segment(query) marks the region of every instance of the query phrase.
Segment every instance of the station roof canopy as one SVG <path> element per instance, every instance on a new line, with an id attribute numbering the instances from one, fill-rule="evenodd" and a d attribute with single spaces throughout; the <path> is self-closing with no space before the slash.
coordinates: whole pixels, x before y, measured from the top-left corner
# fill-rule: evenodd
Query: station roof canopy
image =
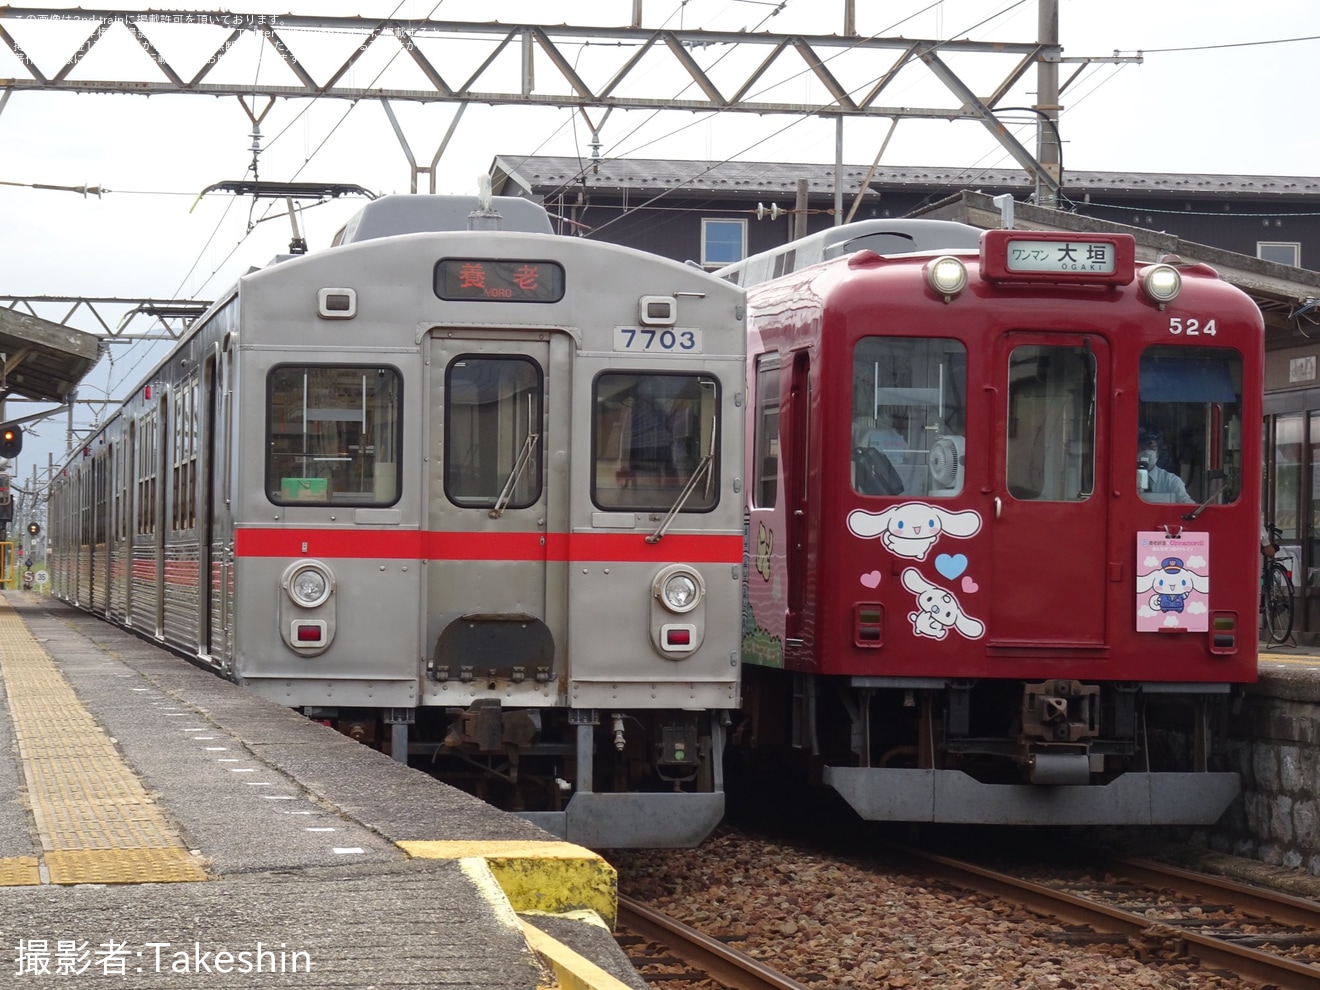
<path id="1" fill-rule="evenodd" d="M 101 337 L 11 309 L 0 308 L 0 356 L 4 357 L 0 371 L 0 402 L 13 395 L 44 401 L 67 402 L 80 381 L 97 364 L 101 351 Z"/>

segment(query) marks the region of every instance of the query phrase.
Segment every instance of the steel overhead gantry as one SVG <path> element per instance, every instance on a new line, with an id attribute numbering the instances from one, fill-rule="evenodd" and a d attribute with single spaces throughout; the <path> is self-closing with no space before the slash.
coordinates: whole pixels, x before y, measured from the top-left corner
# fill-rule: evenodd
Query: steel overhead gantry
<path id="1" fill-rule="evenodd" d="M 66 449 L 73 449 L 75 404 L 104 405 L 103 401 L 77 398 L 78 388 L 112 343 L 131 343 L 141 340 L 178 340 L 194 320 L 209 308 L 210 302 L 194 300 L 168 300 L 101 297 L 0 295 L 0 421 L 15 428 L 67 411 Z M 67 325 L 79 312 L 89 316 L 105 333 L 89 333 Z M 42 405 L 38 412 L 12 416 L 5 408 L 6 400 Z M 38 307 L 48 310 L 57 307 L 64 313 L 59 322 L 37 315 Z M 148 321 L 155 332 L 129 332 L 133 326 Z M 116 320 L 110 312 L 122 313 Z"/>
<path id="2" fill-rule="evenodd" d="M 1057 165 L 1043 166 L 996 118 L 996 108 L 1032 65 L 1134 61 L 1121 57 L 1064 59 L 1055 38 L 1018 43 L 866 36 L 855 33 L 854 0 L 844 0 L 843 34 L 827 35 L 692 30 L 642 27 L 640 3 L 634 4 L 633 23 L 625 27 L 552 25 L 192 11 L 20 7 L 0 6 L 0 43 L 18 59 L 19 75 L 0 79 L 0 112 L 12 92 L 51 91 L 145 95 L 188 94 L 274 100 L 280 98 L 378 100 L 385 107 L 413 170 L 414 190 L 418 173 L 435 170 L 418 167 L 389 109 L 389 101 L 560 107 L 586 109 L 652 109 L 832 117 L 838 122 L 858 118 L 975 120 L 987 128 L 1041 188 L 1058 193 Z M 78 68 L 89 51 L 109 38 L 127 39 L 141 51 L 142 78 L 89 78 Z M 946 106 L 883 105 L 879 99 L 902 70 L 925 66 L 951 96 Z M 408 83 L 364 87 L 352 84 L 354 67 L 378 44 L 406 58 Z M 785 71 L 813 76 L 829 97 L 818 104 L 759 99 L 757 90 Z M 1009 61 L 1001 82 L 979 97 L 950 68 L 945 57 L 953 54 Z M 255 82 L 240 53 L 258 51 L 267 44 L 278 54 L 285 83 Z M 213 54 L 201 61 L 168 54 L 169 43 L 180 30 L 214 36 Z M 58 50 L 70 22 L 87 24 L 88 36 L 63 54 L 37 60 L 28 49 Z M 699 58 L 699 53 L 744 50 L 757 47 L 760 59 L 714 71 L 721 57 Z M 661 78 L 687 78 L 701 95 L 676 98 L 672 84 L 647 92 Z M 437 67 L 471 63 L 473 46 L 485 53 L 467 77 L 447 76 Z M 314 77 L 300 51 L 337 65 L 321 78 Z M 507 87 L 509 59 L 517 58 L 517 89 Z M 464 58 L 448 58 L 445 49 L 462 42 Z M 1039 0 L 1045 21 L 1058 0 Z M 888 66 L 876 69 L 879 55 L 889 53 Z M 1040 110 L 1057 119 L 1057 105 Z M 578 64 L 588 49 L 590 69 Z M 667 63 L 674 72 L 655 71 Z"/>
<path id="3" fill-rule="evenodd" d="M 28 323 L 45 327 L 47 332 L 59 338 L 60 334 L 77 335 L 97 341 L 178 340 L 193 320 L 205 312 L 211 302 L 199 300 L 155 299 L 50 295 L 0 295 L 0 328 Z M 68 326 L 75 315 L 84 310 L 104 333 L 88 334 Z M 36 308 L 58 306 L 65 310 L 57 322 L 38 316 Z M 147 331 L 129 333 L 133 324 L 147 320 L 156 321 Z M 117 318 L 110 315 L 111 309 L 121 312 Z"/>

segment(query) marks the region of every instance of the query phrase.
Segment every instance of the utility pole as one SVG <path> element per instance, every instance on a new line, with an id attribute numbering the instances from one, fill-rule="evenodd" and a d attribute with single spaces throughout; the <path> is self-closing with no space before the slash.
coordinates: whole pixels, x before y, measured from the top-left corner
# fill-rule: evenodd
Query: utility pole
<path id="1" fill-rule="evenodd" d="M 1055 180 L 1054 186 L 1036 179 L 1036 204 L 1044 208 L 1058 209 L 1058 188 L 1062 183 L 1061 150 L 1058 131 L 1059 105 L 1058 62 L 1048 58 L 1042 58 L 1037 61 L 1037 101 L 1038 121 L 1037 158 L 1040 164 Z M 1057 49 L 1059 42 L 1059 25 L 1058 0 L 1038 0 L 1038 41 L 1044 50 Z"/>

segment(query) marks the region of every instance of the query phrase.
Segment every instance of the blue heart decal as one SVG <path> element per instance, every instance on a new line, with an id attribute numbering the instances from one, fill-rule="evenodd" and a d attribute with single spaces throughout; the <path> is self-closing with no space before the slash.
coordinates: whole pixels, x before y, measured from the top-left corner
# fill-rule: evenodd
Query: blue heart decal
<path id="1" fill-rule="evenodd" d="M 945 554 L 939 554 L 935 562 L 936 570 L 944 577 L 951 580 L 956 578 L 964 572 L 968 565 L 968 558 L 962 554 L 949 555 Z"/>

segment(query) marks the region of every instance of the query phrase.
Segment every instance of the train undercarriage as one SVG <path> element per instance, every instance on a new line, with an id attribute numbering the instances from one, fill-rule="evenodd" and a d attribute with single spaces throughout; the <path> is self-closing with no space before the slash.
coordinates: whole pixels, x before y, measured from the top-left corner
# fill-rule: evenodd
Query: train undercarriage
<path id="1" fill-rule="evenodd" d="M 1124 824 L 1201 824 L 1214 822 L 1238 793 L 1238 774 L 1215 770 L 1214 734 L 1231 694 L 1226 684 L 1091 683 L 1068 679 L 1036 681 L 860 677 L 828 679 L 745 667 L 744 714 L 730 744 L 752 771 L 773 764 L 799 766 L 810 782 L 834 789 L 863 819 L 888 821 L 1065 825 Z"/>
<path id="2" fill-rule="evenodd" d="M 483 699 L 466 708 L 376 709 L 308 708 L 304 713 L 400 760 L 400 747 L 406 747 L 406 762 L 501 809 L 517 814 L 561 838 L 591 848 L 696 847 L 724 817 L 723 752 L 729 713 L 714 711 L 616 711 L 549 708 L 503 708 L 498 699 Z"/>

